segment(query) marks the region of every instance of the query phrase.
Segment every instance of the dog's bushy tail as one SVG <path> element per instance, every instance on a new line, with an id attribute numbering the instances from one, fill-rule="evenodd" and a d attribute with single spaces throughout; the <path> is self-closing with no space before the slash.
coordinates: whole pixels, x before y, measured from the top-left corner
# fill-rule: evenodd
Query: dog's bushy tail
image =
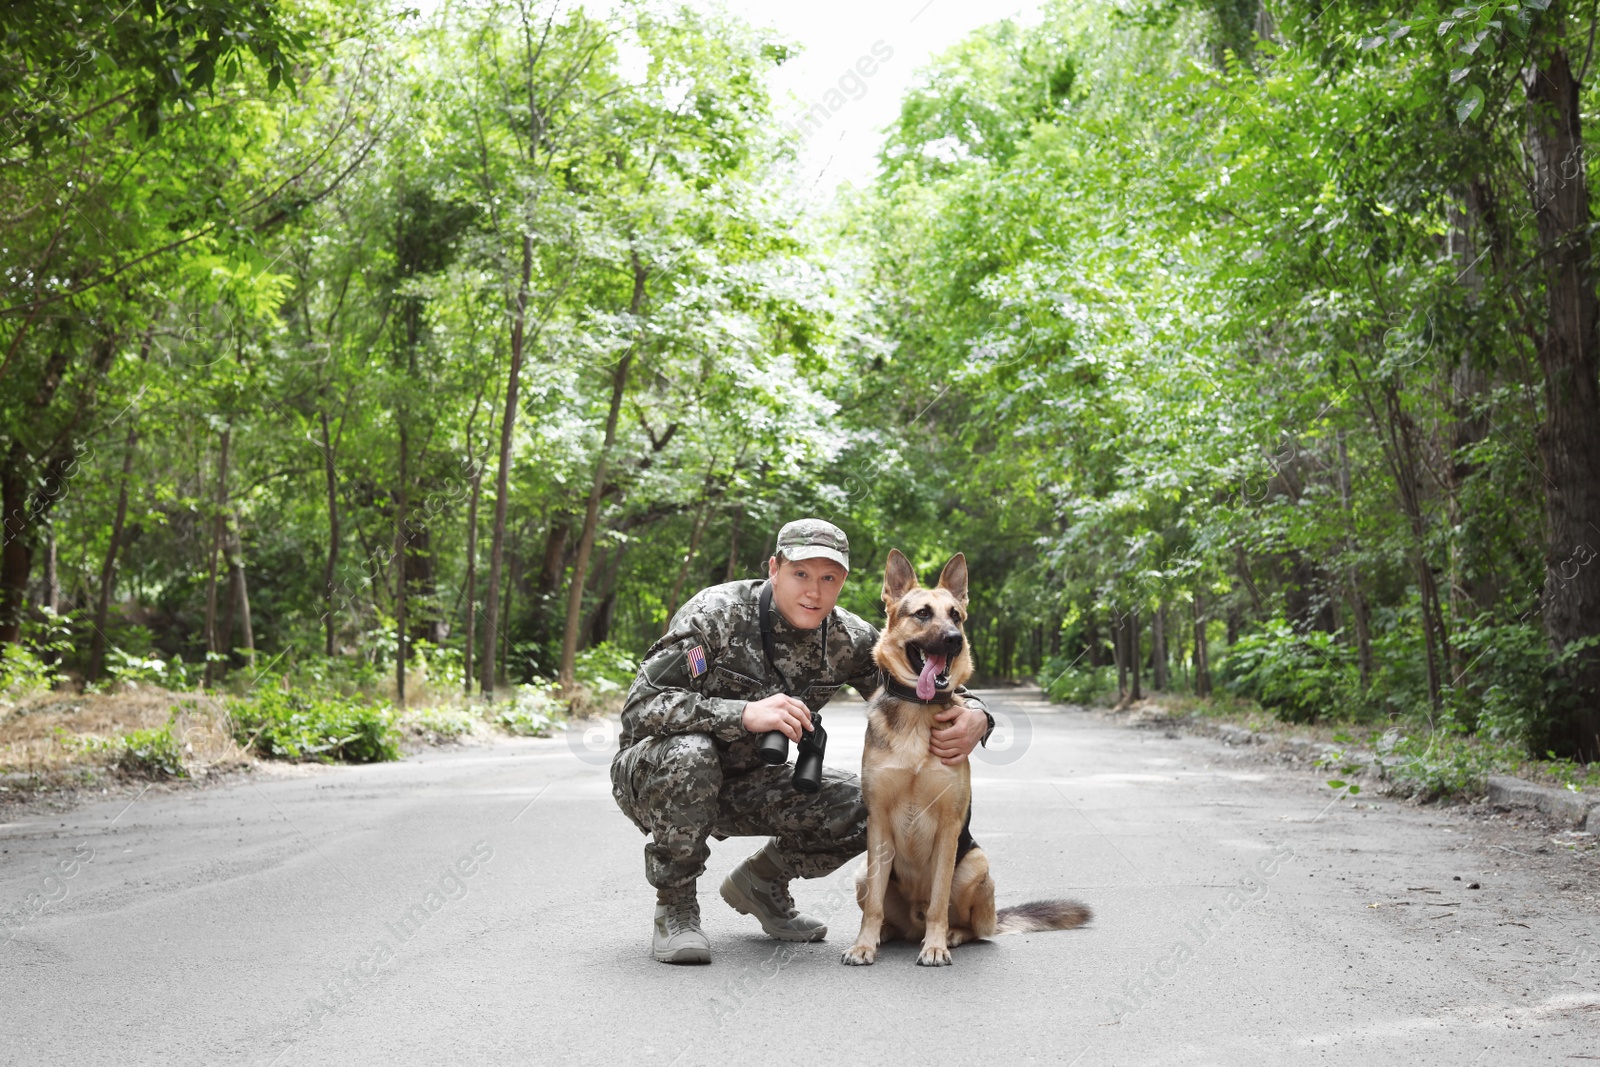
<path id="1" fill-rule="evenodd" d="M 1090 908 L 1076 901 L 1060 899 L 1031 902 L 999 909 L 996 913 L 996 935 L 1015 933 L 1073 929 L 1086 923 L 1092 916 Z"/>

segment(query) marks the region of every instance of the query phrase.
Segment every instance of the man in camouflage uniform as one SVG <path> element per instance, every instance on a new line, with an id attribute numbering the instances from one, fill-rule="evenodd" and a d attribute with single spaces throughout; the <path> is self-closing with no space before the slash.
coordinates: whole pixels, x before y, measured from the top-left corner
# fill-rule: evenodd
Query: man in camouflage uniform
<path id="1" fill-rule="evenodd" d="M 849 568 L 848 542 L 842 530 L 821 520 L 803 519 L 782 527 L 767 579 L 728 583 L 702 590 L 675 614 L 666 634 L 646 653 L 624 706 L 619 751 L 612 763 L 613 794 L 622 810 L 652 840 L 645 845 L 646 877 L 658 891 L 652 954 L 670 963 L 709 963 L 709 943 L 701 931 L 695 885 L 709 855 L 707 837 L 776 835 L 730 874 L 721 887 L 722 896 L 735 910 L 755 916 L 769 936 L 790 941 L 816 941 L 827 935 L 824 922 L 797 912 L 787 887 L 793 877 L 823 877 L 866 849 L 866 816 L 857 775 L 825 767 L 819 791 L 809 795 L 794 788 L 792 765 L 768 765 L 756 751 L 762 734 L 777 729 L 794 741 L 844 684 L 868 698 L 880 683 L 872 653 L 878 630 L 859 617 L 834 605 Z M 965 699 L 943 711 L 929 750 L 948 763 L 960 763 L 993 727 L 993 720 L 971 694 L 961 691 Z M 769 584 L 772 660 L 763 644 L 759 605 Z"/>

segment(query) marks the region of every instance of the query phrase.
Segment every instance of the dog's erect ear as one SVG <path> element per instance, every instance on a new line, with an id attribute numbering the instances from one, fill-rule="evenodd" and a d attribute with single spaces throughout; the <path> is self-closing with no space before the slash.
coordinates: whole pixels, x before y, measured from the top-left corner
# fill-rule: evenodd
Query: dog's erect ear
<path id="1" fill-rule="evenodd" d="M 968 601 L 968 573 L 967 564 L 963 553 L 958 553 L 947 562 L 940 575 L 938 585 L 951 593 L 964 607 Z"/>
<path id="2" fill-rule="evenodd" d="M 887 606 L 898 601 L 919 584 L 915 573 L 906 557 L 897 549 L 891 549 L 886 565 L 882 598 Z"/>

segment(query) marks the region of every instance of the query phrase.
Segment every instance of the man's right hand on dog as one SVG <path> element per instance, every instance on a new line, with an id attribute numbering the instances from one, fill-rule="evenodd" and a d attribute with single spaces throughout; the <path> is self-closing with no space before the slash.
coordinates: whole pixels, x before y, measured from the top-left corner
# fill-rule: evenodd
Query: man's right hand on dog
<path id="1" fill-rule="evenodd" d="M 802 732 L 811 730 L 811 715 L 807 706 L 797 699 L 782 693 L 777 693 L 760 700 L 747 703 L 742 716 L 743 726 L 753 733 L 762 734 L 774 730 L 779 730 L 792 741 L 799 742 Z"/>

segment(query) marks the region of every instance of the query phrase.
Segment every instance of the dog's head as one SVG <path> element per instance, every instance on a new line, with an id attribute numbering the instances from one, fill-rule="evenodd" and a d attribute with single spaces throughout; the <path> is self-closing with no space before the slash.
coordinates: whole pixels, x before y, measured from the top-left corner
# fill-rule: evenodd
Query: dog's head
<path id="1" fill-rule="evenodd" d="M 957 554 L 945 564 L 935 588 L 922 589 L 907 558 L 897 550 L 891 550 L 886 567 L 883 594 L 888 618 L 873 655 L 879 667 L 903 685 L 915 687 L 921 700 L 930 700 L 964 683 L 974 671 L 970 651 L 963 629 L 968 601 L 968 573 L 964 554 Z"/>

